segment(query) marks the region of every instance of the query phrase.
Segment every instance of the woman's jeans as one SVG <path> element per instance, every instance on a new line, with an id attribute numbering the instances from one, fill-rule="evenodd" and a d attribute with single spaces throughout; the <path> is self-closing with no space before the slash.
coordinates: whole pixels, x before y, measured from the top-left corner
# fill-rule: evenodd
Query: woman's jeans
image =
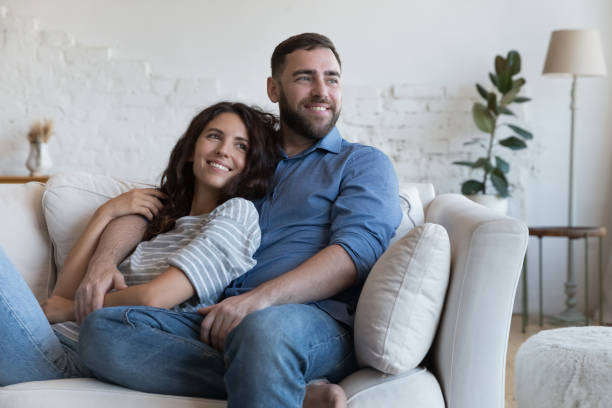
<path id="1" fill-rule="evenodd" d="M 356 369 L 351 331 L 315 306 L 294 304 L 271 307 L 248 315 L 228 336 L 223 355 L 199 340 L 202 316 L 197 313 L 184 313 L 149 307 L 118 307 L 101 309 L 89 315 L 82 326 L 78 345 L 53 330 L 28 286 L 0 248 L 0 386 L 29 381 L 91 376 L 90 371 L 100 379 L 146 392 L 228 399 L 229 408 L 270 407 L 301 407 L 306 384 L 313 379 L 324 378 L 335 383 Z"/>
<path id="2" fill-rule="evenodd" d="M 61 335 L 56 335 L 44 314 L 38 302 L 18 271 L 13 266 L 0 247 L 0 386 L 29 381 L 91 376 L 89 372 L 84 366 L 77 355 L 77 343 Z"/>
<path id="3" fill-rule="evenodd" d="M 323 311 L 312 305 L 290 304 L 267 308 L 248 315 L 230 334 L 226 340 L 224 354 L 220 353 L 199 340 L 201 316 L 196 313 L 180 313 L 149 307 L 117 307 L 101 309 L 89 315 L 81 326 L 79 351 L 82 359 L 95 376 L 101 379 L 146 392 L 228 399 L 228 408 L 267 407 L 289 408 L 302 406 L 306 384 L 313 379 L 325 378 L 332 382 L 337 382 L 356 368 L 351 330 L 336 321 Z"/>

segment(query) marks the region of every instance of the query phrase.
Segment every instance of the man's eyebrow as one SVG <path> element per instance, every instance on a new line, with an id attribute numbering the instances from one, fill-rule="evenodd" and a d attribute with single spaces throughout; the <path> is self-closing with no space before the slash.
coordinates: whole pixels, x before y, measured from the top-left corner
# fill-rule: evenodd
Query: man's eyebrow
<path id="1" fill-rule="evenodd" d="M 302 70 L 297 70 L 293 72 L 292 76 L 295 77 L 301 75 L 314 75 L 316 72 L 316 70 L 308 69 L 300 69 Z M 327 76 L 335 76 L 340 77 L 340 73 L 338 71 L 332 70 L 326 70 L 328 71 L 324 71 L 324 75 Z"/>
<path id="2" fill-rule="evenodd" d="M 303 69 L 302 70 L 298 70 L 294 71 L 292 75 L 293 77 L 301 75 L 313 75 L 315 74 L 315 70 Z"/>

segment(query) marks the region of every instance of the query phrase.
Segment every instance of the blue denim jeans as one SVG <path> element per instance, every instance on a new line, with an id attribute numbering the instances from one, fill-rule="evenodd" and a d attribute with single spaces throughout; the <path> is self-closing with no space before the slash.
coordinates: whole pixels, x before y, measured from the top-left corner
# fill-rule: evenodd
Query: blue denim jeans
<path id="1" fill-rule="evenodd" d="M 356 368 L 351 330 L 313 305 L 290 304 L 272 307 L 250 314 L 227 337 L 223 355 L 199 340 L 201 316 L 196 313 L 182 313 L 148 307 L 118 307 L 101 309 L 89 315 L 81 327 L 79 352 L 82 359 L 95 376 L 101 379 L 146 392 L 228 399 L 228 408 L 267 407 L 302 407 L 306 383 L 313 379 L 326 378 L 332 382 L 337 382 Z"/>
<path id="2" fill-rule="evenodd" d="M 38 302 L 18 271 L 13 266 L 0 247 L 0 386 L 29 381 L 91 376 L 89 372 L 81 362 L 77 353 L 77 344 L 64 336 L 56 335 L 44 314 Z"/>

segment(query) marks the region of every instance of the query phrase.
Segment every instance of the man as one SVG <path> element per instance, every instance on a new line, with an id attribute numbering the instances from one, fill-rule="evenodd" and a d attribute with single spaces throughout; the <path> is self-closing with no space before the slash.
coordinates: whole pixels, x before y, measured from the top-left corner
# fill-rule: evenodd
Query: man
<path id="1" fill-rule="evenodd" d="M 336 383 L 356 368 L 352 335 L 353 317 L 360 289 L 371 267 L 385 249 L 401 218 L 396 177 L 389 159 L 377 149 L 344 141 L 335 127 L 341 108 L 341 62 L 333 43 L 323 35 L 308 33 L 289 38 L 277 46 L 272 56 L 272 74 L 267 84 L 269 98 L 279 105 L 284 159 L 278 164 L 268 196 L 257 202 L 263 241 L 256 254 L 257 266 L 229 285 L 223 301 L 200 311 L 204 317 L 179 315 L 163 309 L 136 307 L 101 309 L 87 316 L 81 331 L 80 353 L 89 368 L 100 378 L 144 391 L 218 398 L 227 396 L 229 407 L 265 407 L 344 406 L 345 397 L 340 387 L 328 384 L 306 384 L 321 377 Z M 144 226 L 137 216 L 112 223 L 101 239 L 87 275 L 76 296 L 79 318 L 101 306 L 100 296 L 115 284 L 122 285 L 116 266 L 139 239 Z"/>

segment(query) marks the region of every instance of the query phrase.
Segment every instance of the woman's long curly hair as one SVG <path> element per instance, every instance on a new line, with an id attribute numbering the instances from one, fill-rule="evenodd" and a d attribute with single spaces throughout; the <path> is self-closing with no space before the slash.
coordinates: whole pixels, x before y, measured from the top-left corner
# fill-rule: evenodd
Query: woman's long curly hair
<path id="1" fill-rule="evenodd" d="M 167 195 L 167 199 L 157 216 L 149 223 L 144 239 L 148 240 L 173 228 L 177 219 L 190 213 L 195 187 L 195 179 L 192 159 L 196 143 L 208 123 L 223 113 L 233 113 L 239 116 L 247 129 L 249 137 L 249 146 L 243 171 L 234 177 L 222 191 L 220 204 L 233 197 L 241 197 L 251 200 L 264 197 L 277 164 L 281 157 L 280 142 L 278 132 L 278 119 L 273 115 L 258 108 L 235 102 L 220 102 L 205 109 L 193 118 L 188 128 L 172 150 L 168 165 L 162 176 L 159 190 Z"/>

